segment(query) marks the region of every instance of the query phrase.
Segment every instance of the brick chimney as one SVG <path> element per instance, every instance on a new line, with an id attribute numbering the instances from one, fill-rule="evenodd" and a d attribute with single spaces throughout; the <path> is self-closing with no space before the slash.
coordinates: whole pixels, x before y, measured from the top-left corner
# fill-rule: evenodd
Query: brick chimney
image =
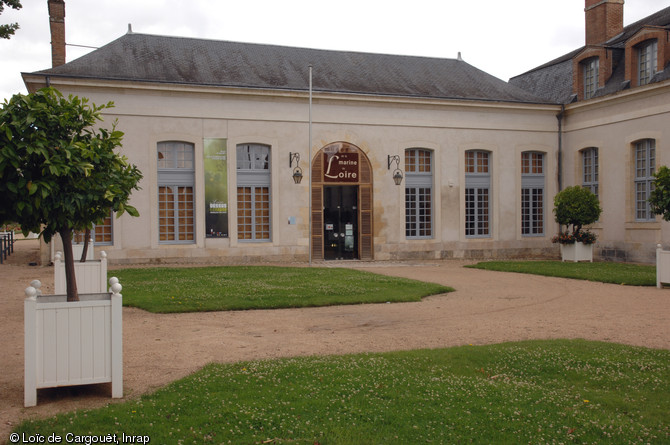
<path id="1" fill-rule="evenodd" d="M 585 0 L 585 11 L 586 45 L 592 45 L 601 44 L 622 32 L 623 30 L 623 16 L 624 0 Z"/>
<path id="2" fill-rule="evenodd" d="M 48 6 L 51 38 L 52 58 L 52 67 L 56 67 L 65 64 L 66 47 L 65 38 L 65 7 L 64 0 L 48 0 Z"/>

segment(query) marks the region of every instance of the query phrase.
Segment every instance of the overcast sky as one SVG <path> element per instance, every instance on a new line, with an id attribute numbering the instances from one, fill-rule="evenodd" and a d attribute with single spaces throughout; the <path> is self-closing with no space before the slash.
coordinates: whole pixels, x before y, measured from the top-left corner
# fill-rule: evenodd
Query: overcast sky
<path id="1" fill-rule="evenodd" d="M 584 45 L 584 0 L 418 0 L 403 2 L 384 0 L 337 0 L 333 1 L 303 0 L 65 0 L 67 44 L 100 47 L 125 34 L 130 23 L 134 32 L 142 33 L 341 50 L 448 58 L 456 58 L 459 51 L 465 61 L 497 77 L 506 80 Z M 1 24 L 18 22 L 21 27 L 10 40 L 0 39 L 0 102 L 14 94 L 26 92 L 20 73 L 50 68 L 51 60 L 47 0 L 22 0 L 23 8 L 17 11 L 7 8 L 0 16 Z M 625 0 L 624 25 L 632 23 L 670 5 L 670 0 Z M 66 59 L 70 61 L 92 50 L 68 45 Z"/>

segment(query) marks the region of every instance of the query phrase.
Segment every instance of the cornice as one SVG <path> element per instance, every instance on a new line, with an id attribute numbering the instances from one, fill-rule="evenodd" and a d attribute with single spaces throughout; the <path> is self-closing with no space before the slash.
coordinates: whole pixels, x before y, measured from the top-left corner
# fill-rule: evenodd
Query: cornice
<path id="1" fill-rule="evenodd" d="M 634 100 L 642 99 L 646 97 L 666 93 L 670 93 L 670 80 L 659 82 L 642 86 L 638 86 L 606 95 L 601 97 L 593 98 L 564 105 L 566 112 L 575 111 L 587 111 L 593 109 L 601 108 L 605 106 L 609 106 Z"/>
<path id="2" fill-rule="evenodd" d="M 126 80 L 100 79 L 71 77 L 28 73 L 23 73 L 22 77 L 29 91 L 33 91 L 47 85 L 69 87 L 79 87 L 133 91 L 181 93 L 186 94 L 204 94 L 238 96 L 246 96 L 258 98 L 278 98 L 307 100 L 309 92 L 305 90 L 292 90 L 248 88 L 233 86 L 209 85 L 196 85 Z M 312 91 L 313 100 L 341 101 L 422 106 L 439 106 L 484 109 L 529 110 L 534 112 L 543 111 L 556 113 L 560 111 L 560 105 L 545 103 L 533 103 L 455 98 L 440 98 L 374 95 L 323 91 Z"/>

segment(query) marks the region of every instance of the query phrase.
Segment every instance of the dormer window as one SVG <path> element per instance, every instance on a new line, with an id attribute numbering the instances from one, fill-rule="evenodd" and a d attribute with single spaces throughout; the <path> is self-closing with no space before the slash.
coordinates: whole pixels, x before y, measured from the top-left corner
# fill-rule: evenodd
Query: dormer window
<path id="1" fill-rule="evenodd" d="M 599 57 L 593 57 L 583 62 L 584 84 L 584 99 L 588 99 L 592 97 L 595 93 L 598 87 L 599 71 Z"/>
<path id="2" fill-rule="evenodd" d="M 649 83 L 656 72 L 657 66 L 657 60 L 658 44 L 656 39 L 642 43 L 638 48 L 638 65 L 639 85 L 645 85 Z"/>

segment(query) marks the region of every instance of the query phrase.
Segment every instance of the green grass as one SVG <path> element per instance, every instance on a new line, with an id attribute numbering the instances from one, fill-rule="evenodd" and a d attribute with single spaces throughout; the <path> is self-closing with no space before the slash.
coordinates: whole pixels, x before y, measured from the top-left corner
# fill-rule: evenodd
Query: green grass
<path id="1" fill-rule="evenodd" d="M 234 266 L 229 267 L 158 268 L 125 269 L 113 271 L 109 274 L 118 277 L 121 284 L 124 304 L 159 313 L 283 308 L 348 304 L 419 301 L 426 296 L 449 292 L 454 289 L 440 285 L 340 268 L 317 268 L 295 267 Z"/>
<path id="2" fill-rule="evenodd" d="M 621 263 L 605 262 L 582 263 L 551 261 L 487 261 L 465 267 L 489 270 L 524 273 L 548 276 L 578 279 L 608 283 L 642 286 L 656 286 L 656 268 L 652 265 L 641 265 Z"/>
<path id="3" fill-rule="evenodd" d="M 211 364 L 190 376 L 134 401 L 112 404 L 102 409 L 64 414 L 49 419 L 23 422 L 15 431 L 28 434 L 118 434 L 150 435 L 151 443 L 169 444 L 214 443 L 251 444 L 363 444 L 480 443 L 484 444 L 555 443 L 661 444 L 670 442 L 670 351 L 578 340 L 538 341 L 392 353 L 298 358 L 228 364 Z"/>

